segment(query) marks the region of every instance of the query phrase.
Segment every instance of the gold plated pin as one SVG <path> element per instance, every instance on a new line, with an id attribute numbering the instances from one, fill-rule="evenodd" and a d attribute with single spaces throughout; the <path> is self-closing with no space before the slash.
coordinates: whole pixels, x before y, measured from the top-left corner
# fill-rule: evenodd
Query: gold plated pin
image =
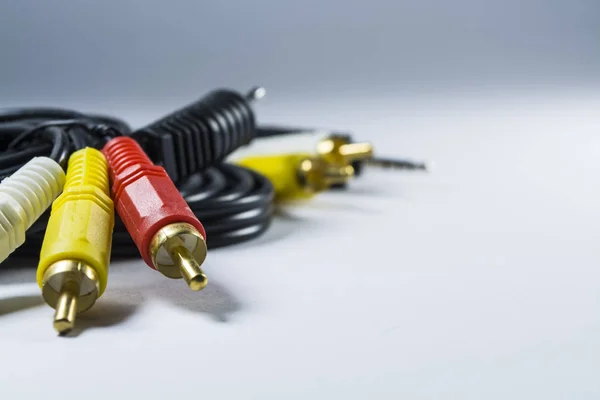
<path id="1" fill-rule="evenodd" d="M 99 285 L 98 278 L 94 270 L 89 266 L 77 260 L 64 260 L 55 263 L 48 268 L 44 274 L 42 288 L 42 295 L 44 299 L 49 305 L 55 309 L 53 325 L 55 330 L 61 335 L 66 335 L 74 328 L 76 317 L 79 314 L 89 309 L 95 302 L 98 297 L 99 289 Z"/>
<path id="2" fill-rule="evenodd" d="M 199 264 L 195 259 L 190 251 L 186 248 L 182 239 L 178 237 L 174 237 L 165 242 L 165 246 L 171 258 L 178 267 L 183 278 L 192 290 L 200 290 L 207 286 L 208 280 Z"/>
<path id="3" fill-rule="evenodd" d="M 77 300 L 80 288 L 79 282 L 75 279 L 69 279 L 62 284 L 56 307 L 53 325 L 55 330 L 61 335 L 69 333 L 74 327 L 77 310 Z"/>
<path id="4" fill-rule="evenodd" d="M 341 184 L 345 182 L 354 175 L 354 168 L 350 165 L 331 165 L 321 158 L 316 157 L 314 158 L 307 158 L 300 163 L 297 173 L 300 185 L 310 192 L 319 192 L 325 190 L 331 186 L 337 184 Z"/>
<path id="5" fill-rule="evenodd" d="M 320 141 L 317 145 L 317 155 L 329 164 L 336 165 L 348 165 L 356 161 L 365 160 L 373 156 L 373 148 L 372 144 L 364 142 L 362 143 L 350 143 L 347 137 L 336 135 L 332 135 Z"/>
<path id="6" fill-rule="evenodd" d="M 351 143 L 349 137 L 342 135 L 331 135 L 317 143 L 317 155 L 330 165 L 335 165 L 340 166 L 351 165 L 356 162 L 362 162 L 367 165 L 388 169 L 417 170 L 428 171 L 429 167 L 427 163 L 420 161 L 416 161 L 404 159 L 400 159 L 380 158 L 374 157 L 374 149 L 372 144 L 364 142 L 362 143 Z"/>
<path id="7" fill-rule="evenodd" d="M 151 241 L 150 246 L 150 250 L 153 264 L 157 270 L 167 277 L 176 279 L 183 278 L 192 290 L 201 290 L 207 285 L 208 279 L 200 266 L 206 258 L 207 250 L 205 240 L 195 227 L 186 223 L 174 223 L 164 227 L 157 232 Z"/>

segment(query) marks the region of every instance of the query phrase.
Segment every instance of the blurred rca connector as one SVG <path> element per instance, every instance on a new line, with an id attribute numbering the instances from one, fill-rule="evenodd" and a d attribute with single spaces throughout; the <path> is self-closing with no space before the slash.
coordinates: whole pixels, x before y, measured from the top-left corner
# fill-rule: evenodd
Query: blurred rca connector
<path id="1" fill-rule="evenodd" d="M 128 137 L 119 137 L 111 140 L 104 146 L 103 152 L 107 157 L 113 183 L 112 191 L 116 209 L 147 265 L 170 278 L 184 278 L 191 290 L 200 290 L 206 286 L 208 279 L 200 267 L 206 257 L 207 251 L 205 230 L 185 201 L 163 167 L 154 165 L 136 141 Z"/>
<path id="2" fill-rule="evenodd" d="M 114 206 L 109 194 L 109 179 L 106 159 L 99 150 L 86 148 L 73 153 L 69 159 L 67 173 L 63 193 L 54 201 L 41 250 L 37 276 L 44 300 L 55 309 L 54 328 L 60 334 L 66 334 L 74 328 L 76 315 L 89 309 L 102 294 L 107 284 L 114 220 Z"/>
<path id="3" fill-rule="evenodd" d="M 241 165 L 256 171 L 267 177 L 275 187 L 276 199 L 282 201 L 294 199 L 309 198 L 315 194 L 335 186 L 344 185 L 362 171 L 366 165 L 397 169 L 420 170 L 427 171 L 427 163 L 408 160 L 374 158 L 373 144 L 365 142 L 355 143 L 347 135 L 330 135 L 318 142 L 315 153 L 292 153 L 244 157 L 237 162 Z"/>
<path id="4" fill-rule="evenodd" d="M 59 164 L 50 158 L 46 157 L 35 157 L 9 177 L 0 182 L 0 263 L 4 260 L 20 246 L 25 242 L 25 233 L 50 205 L 59 194 L 63 188 L 65 180 L 65 173 Z"/>

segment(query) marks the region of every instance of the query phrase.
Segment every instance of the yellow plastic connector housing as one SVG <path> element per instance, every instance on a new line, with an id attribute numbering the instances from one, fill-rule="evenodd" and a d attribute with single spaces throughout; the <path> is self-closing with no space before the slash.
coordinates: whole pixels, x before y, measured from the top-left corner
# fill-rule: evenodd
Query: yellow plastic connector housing
<path id="1" fill-rule="evenodd" d="M 25 233 L 50 205 L 55 198 L 59 195 L 64 185 L 65 179 L 64 171 L 58 163 L 47 157 L 35 157 L 0 184 L 0 262 L 4 261 L 9 255 L 25 242 Z"/>
<path id="2" fill-rule="evenodd" d="M 309 159 L 313 156 L 308 153 L 299 153 L 297 154 L 269 155 L 252 157 L 248 157 L 238 161 L 238 164 L 255 171 L 266 177 L 274 186 L 276 200 L 280 201 L 296 199 L 307 199 L 313 196 L 315 191 L 311 190 L 303 183 L 299 174 L 299 169 L 302 162 Z"/>
<path id="3" fill-rule="evenodd" d="M 272 155 L 249 157 L 239 160 L 238 164 L 255 171 L 263 175 L 272 182 L 275 190 L 276 201 L 283 201 L 295 199 L 306 199 L 312 197 L 315 193 L 325 190 L 334 184 L 346 182 L 354 173 L 352 166 L 346 165 L 339 166 L 330 164 L 321 157 L 316 157 L 308 153 L 297 153 L 293 154 Z"/>
<path id="4" fill-rule="evenodd" d="M 71 330 L 74 323 L 75 315 L 90 308 L 105 290 L 107 283 L 114 223 L 114 206 L 109 193 L 109 179 L 107 161 L 100 151 L 90 148 L 85 148 L 72 154 L 69 160 L 64 191 L 53 204 L 40 255 L 40 260 L 37 272 L 37 280 L 42 290 L 42 294 L 47 303 L 56 310 L 54 325 L 58 333 L 65 333 Z"/>

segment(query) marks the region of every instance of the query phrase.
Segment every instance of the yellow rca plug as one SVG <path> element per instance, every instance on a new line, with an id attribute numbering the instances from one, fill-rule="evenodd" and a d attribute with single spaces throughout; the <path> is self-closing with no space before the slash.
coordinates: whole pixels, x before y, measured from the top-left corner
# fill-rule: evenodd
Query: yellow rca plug
<path id="1" fill-rule="evenodd" d="M 268 178 L 272 183 L 275 189 L 276 201 L 285 200 L 307 198 L 334 185 L 342 185 L 346 183 L 353 177 L 359 174 L 364 164 L 386 168 L 417 170 L 427 170 L 426 163 L 407 160 L 373 158 L 373 145 L 369 143 L 353 143 L 347 135 L 331 135 L 318 142 L 315 154 L 300 153 L 247 157 L 237 161 L 239 165 L 252 169 Z"/>
<path id="2" fill-rule="evenodd" d="M 306 153 L 260 156 L 244 158 L 237 163 L 242 166 L 257 171 L 271 181 L 274 187 L 277 201 L 294 199 L 311 198 L 315 193 L 328 189 L 331 185 L 344 183 L 355 173 L 352 165 L 334 165 L 329 163 L 322 158 Z"/>
<path id="3" fill-rule="evenodd" d="M 109 195 L 109 178 L 106 158 L 100 151 L 92 148 L 85 148 L 72 154 L 69 160 L 63 193 L 54 201 L 41 250 L 37 278 L 44 300 L 55 309 L 54 328 L 59 334 L 66 334 L 73 329 L 76 315 L 90 308 L 106 289 L 114 223 L 114 211 L 113 202 Z"/>
<path id="4" fill-rule="evenodd" d="M 342 136 L 332 135 L 318 142 L 316 155 L 308 153 L 299 153 L 248 157 L 238 161 L 240 165 L 256 171 L 268 178 L 273 184 L 277 201 L 310 198 L 316 193 L 323 191 L 334 185 L 344 184 L 356 174 L 352 162 L 362 160 L 372 157 L 373 149 L 370 143 L 350 143 L 348 139 Z"/>

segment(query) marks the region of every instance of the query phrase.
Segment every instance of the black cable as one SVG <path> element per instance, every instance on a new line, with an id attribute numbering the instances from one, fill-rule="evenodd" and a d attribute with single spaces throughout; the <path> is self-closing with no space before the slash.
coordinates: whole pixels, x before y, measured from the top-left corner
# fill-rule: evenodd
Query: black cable
<path id="1" fill-rule="evenodd" d="M 278 127 L 280 126 L 258 126 L 256 137 L 259 138 L 263 138 L 293 134 L 297 134 L 299 133 L 306 134 L 319 132 L 317 130 L 304 128 Z"/>

